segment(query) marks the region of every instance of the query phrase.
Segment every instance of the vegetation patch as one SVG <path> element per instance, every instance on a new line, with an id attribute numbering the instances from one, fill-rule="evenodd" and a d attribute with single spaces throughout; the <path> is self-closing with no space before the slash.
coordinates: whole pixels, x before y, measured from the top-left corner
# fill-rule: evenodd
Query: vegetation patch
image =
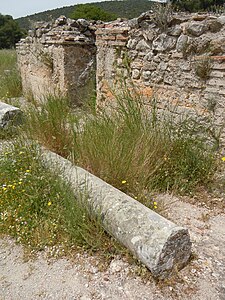
<path id="1" fill-rule="evenodd" d="M 86 204 L 88 194 L 74 193 L 68 184 L 62 180 L 59 176 L 48 170 L 42 163 L 39 149 L 36 144 L 25 144 L 20 141 L 16 141 L 3 150 L 0 155 L 0 231 L 1 235 L 6 234 L 16 238 L 17 242 L 23 243 L 31 250 L 42 250 L 47 248 L 50 255 L 59 255 L 68 253 L 72 250 L 88 250 L 92 252 L 97 252 L 105 257 L 112 255 L 119 252 L 119 246 L 107 235 L 102 227 L 99 219 L 91 214 L 89 209 Z"/>
<path id="2" fill-rule="evenodd" d="M 0 99 L 3 98 L 18 97 L 22 95 L 22 90 L 21 79 L 18 71 L 16 65 L 16 51 L 14 50 L 0 50 Z"/>
<path id="3" fill-rule="evenodd" d="M 28 116 L 24 129 L 28 137 L 37 139 L 50 149 L 68 158 L 78 165 L 84 168 L 153 209 L 158 207 L 154 200 L 153 193 L 158 192 L 174 192 L 180 194 L 193 194 L 197 186 L 206 184 L 211 180 L 215 167 L 216 158 L 214 150 L 215 141 L 209 142 L 210 138 L 208 131 L 197 123 L 199 122 L 186 116 L 177 117 L 158 110 L 156 101 L 152 98 L 150 111 L 145 109 L 142 99 L 137 95 L 133 95 L 128 91 L 124 91 L 123 95 L 118 96 L 115 107 L 110 113 L 106 110 L 93 114 L 84 114 L 80 118 L 72 114 L 65 99 L 59 98 L 47 98 L 45 103 L 41 107 L 34 105 L 24 114 Z"/>

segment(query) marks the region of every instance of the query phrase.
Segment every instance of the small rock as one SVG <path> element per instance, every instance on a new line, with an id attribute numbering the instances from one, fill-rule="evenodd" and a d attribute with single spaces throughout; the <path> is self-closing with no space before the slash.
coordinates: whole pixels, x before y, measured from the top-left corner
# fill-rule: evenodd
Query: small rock
<path id="1" fill-rule="evenodd" d="M 109 269 L 111 274 L 117 273 L 121 271 L 123 266 L 123 262 L 116 260 L 115 260 L 111 262 L 110 265 Z"/>

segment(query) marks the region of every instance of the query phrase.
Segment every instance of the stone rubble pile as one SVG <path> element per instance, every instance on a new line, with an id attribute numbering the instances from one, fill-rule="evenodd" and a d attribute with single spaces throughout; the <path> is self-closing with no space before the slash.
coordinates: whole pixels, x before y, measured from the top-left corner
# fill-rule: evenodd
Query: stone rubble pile
<path id="1" fill-rule="evenodd" d="M 27 38 L 21 40 L 20 43 L 24 44 L 25 43 L 32 43 L 38 40 L 42 43 L 64 43 L 69 42 L 82 43 L 86 43 L 93 44 L 95 41 L 95 37 L 94 32 L 97 28 L 93 24 L 86 20 L 82 19 L 75 20 L 67 18 L 64 16 L 60 16 L 54 23 L 44 22 L 37 22 L 34 30 L 29 30 Z"/>

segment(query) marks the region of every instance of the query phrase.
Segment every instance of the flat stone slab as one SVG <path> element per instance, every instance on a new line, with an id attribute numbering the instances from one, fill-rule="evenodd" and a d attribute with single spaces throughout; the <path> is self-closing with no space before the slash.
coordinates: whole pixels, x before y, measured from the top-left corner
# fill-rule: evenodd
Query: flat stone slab
<path id="1" fill-rule="evenodd" d="M 121 243 L 129 249 L 152 273 L 154 277 L 163 278 L 168 277 L 173 269 L 180 269 L 186 265 L 191 255 L 191 243 L 189 234 L 187 229 L 180 227 L 151 210 L 134 199 L 108 184 L 99 178 L 91 174 L 82 168 L 74 166 L 71 162 L 50 151 L 43 150 L 43 160 L 47 166 L 61 173 L 75 191 L 83 191 L 88 194 L 88 204 L 92 210 L 96 215 L 100 214 L 103 226 L 107 232 L 113 236 Z"/>
<path id="2" fill-rule="evenodd" d="M 0 103 L 0 128 L 5 128 L 13 125 L 17 125 L 22 122 L 21 121 L 22 113 L 20 109 L 11 105 L 1 102 Z"/>

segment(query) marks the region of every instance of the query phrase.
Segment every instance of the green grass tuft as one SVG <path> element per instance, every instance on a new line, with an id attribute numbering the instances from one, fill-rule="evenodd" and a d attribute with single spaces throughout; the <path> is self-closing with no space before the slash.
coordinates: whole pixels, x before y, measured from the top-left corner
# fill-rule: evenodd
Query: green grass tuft
<path id="1" fill-rule="evenodd" d="M 18 71 L 16 65 L 16 51 L 14 50 L 0 50 L 0 99 L 5 98 L 18 97 L 22 95 L 22 90 L 21 79 Z"/>

